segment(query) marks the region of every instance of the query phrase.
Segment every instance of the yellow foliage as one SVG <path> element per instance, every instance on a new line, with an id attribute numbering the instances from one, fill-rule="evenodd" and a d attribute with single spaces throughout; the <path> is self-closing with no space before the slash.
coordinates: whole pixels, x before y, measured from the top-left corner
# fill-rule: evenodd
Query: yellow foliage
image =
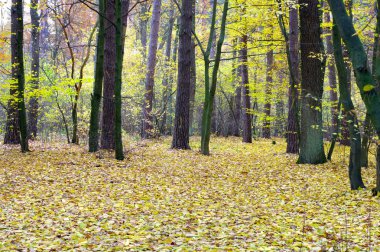
<path id="1" fill-rule="evenodd" d="M 177 151 L 169 149 L 170 139 L 142 143 L 130 142 L 126 161 L 120 162 L 114 160 L 112 153 L 102 152 L 89 155 L 84 148 L 58 145 L 34 145 L 35 152 L 21 154 L 18 149 L 0 148 L 0 251 L 8 251 L 29 249 L 33 251 L 132 251 L 150 250 L 159 251 L 245 251 L 343 251 L 377 250 L 380 246 L 380 210 L 379 199 L 371 197 L 369 190 L 351 192 L 349 188 L 347 166 L 348 149 L 338 146 L 332 163 L 317 166 L 296 164 L 296 156 L 285 154 L 285 143 L 281 140 L 274 146 L 271 141 L 260 140 L 250 144 L 242 144 L 239 138 L 216 138 L 212 140 L 212 156 L 204 156 L 197 153 L 199 138 L 194 138 L 191 143 L 193 151 Z M 367 185 L 374 185 L 374 167 L 362 172 Z"/>

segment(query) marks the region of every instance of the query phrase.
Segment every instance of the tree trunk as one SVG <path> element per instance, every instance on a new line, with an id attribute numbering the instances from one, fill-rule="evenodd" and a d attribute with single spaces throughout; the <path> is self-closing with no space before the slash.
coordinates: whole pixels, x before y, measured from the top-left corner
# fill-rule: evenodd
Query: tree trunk
<path id="1" fill-rule="evenodd" d="M 18 96 L 19 77 L 24 78 L 20 74 L 20 69 L 23 65 L 23 61 L 19 57 L 23 55 L 19 55 L 20 43 L 21 45 L 21 50 L 23 41 L 21 41 L 19 37 L 21 34 L 21 40 L 23 35 L 22 16 L 20 17 L 20 10 L 22 15 L 22 3 L 16 0 L 12 0 L 11 17 L 11 39 L 12 71 L 12 82 L 13 82 L 10 86 L 10 98 L 8 102 L 7 114 L 6 129 L 4 140 L 4 144 L 21 144 L 19 123 Z M 20 28 L 20 21 L 22 26 Z M 19 19 L 21 17 L 21 22 Z"/>
<path id="2" fill-rule="evenodd" d="M 31 55 L 32 59 L 31 66 L 31 79 L 30 83 L 33 91 L 38 90 L 39 86 L 39 69 L 40 65 L 39 61 L 40 43 L 40 18 L 38 14 L 38 0 L 31 0 L 30 14 L 31 18 L 31 26 L 32 24 L 31 33 L 31 43 L 32 41 L 31 50 Z M 32 141 L 36 138 L 37 134 L 38 111 L 39 107 L 38 100 L 38 96 L 34 93 L 30 99 L 29 104 L 28 123 L 28 127 L 29 137 Z"/>
<path id="3" fill-rule="evenodd" d="M 273 49 L 270 49 L 267 53 L 266 57 L 267 61 L 266 80 L 266 85 L 265 90 L 266 100 L 264 106 L 264 112 L 265 116 L 263 126 L 262 133 L 263 131 L 263 138 L 267 139 L 271 138 L 271 123 L 270 119 L 271 111 L 271 96 L 272 90 L 271 92 L 273 81 L 273 75 L 272 77 L 273 65 L 274 57 L 273 53 Z"/>
<path id="4" fill-rule="evenodd" d="M 143 114 L 143 131 L 142 138 L 151 138 L 155 136 L 152 111 L 153 106 L 154 84 L 154 79 L 156 63 L 156 58 L 158 42 L 158 36 L 160 20 L 161 10 L 161 0 L 154 0 L 153 6 L 150 35 L 149 50 L 147 66 L 147 72 L 146 76 L 144 101 Z"/>
<path id="5" fill-rule="evenodd" d="M 367 168 L 368 166 L 368 158 L 370 142 L 369 143 L 370 137 L 371 127 L 370 123 L 370 118 L 367 112 L 365 118 L 365 119 L 363 127 L 364 129 L 361 146 L 361 166 Z"/>
<path id="6" fill-rule="evenodd" d="M 328 69 L 329 73 L 328 75 L 330 90 L 331 113 L 331 123 L 330 134 L 331 136 L 337 132 L 338 121 L 339 111 L 337 110 L 338 104 L 337 84 L 336 79 L 336 73 L 333 54 L 334 52 L 332 40 L 332 30 L 328 28 L 328 32 L 326 35 L 326 42 L 327 48 L 326 46 L 328 56 L 330 57 L 328 64 Z M 325 15 L 325 22 L 327 23 L 331 23 L 330 12 L 326 12 Z"/>
<path id="7" fill-rule="evenodd" d="M 191 42 L 191 70 L 191 74 L 190 79 L 191 77 L 190 88 L 190 117 L 189 121 L 190 127 L 190 135 L 194 134 L 193 122 L 194 114 L 195 99 L 196 87 L 196 59 L 195 42 L 193 37 L 192 35 Z M 192 1 L 192 28 L 195 32 L 195 24 L 196 6 L 196 2 Z"/>
<path id="8" fill-rule="evenodd" d="M 301 37 L 300 42 L 301 46 L 301 75 L 302 79 L 301 86 L 302 90 L 301 99 L 301 121 L 300 152 L 298 163 L 316 164 L 325 163 L 326 159 L 323 143 L 322 118 L 322 100 L 323 89 L 324 69 L 325 65 L 323 60 L 320 59 L 323 52 L 323 44 L 321 38 L 321 31 L 320 2 L 317 0 L 308 1 L 304 0 L 300 0 L 300 31 Z"/>
<path id="9" fill-rule="evenodd" d="M 240 59 L 241 63 L 240 68 L 241 81 L 242 93 L 242 102 L 243 106 L 242 107 L 243 111 L 242 118 L 242 135 L 244 143 L 252 143 L 252 131 L 251 124 L 252 126 L 251 115 L 251 105 L 249 87 L 249 78 L 247 60 L 248 62 L 247 54 L 248 50 L 247 49 L 247 35 L 242 35 L 241 40 L 242 46 L 240 50 Z"/>
<path id="10" fill-rule="evenodd" d="M 290 6 L 289 13 L 289 36 L 286 30 L 284 19 L 282 14 L 282 9 L 281 0 L 277 0 L 279 7 L 279 11 L 278 18 L 281 29 L 286 42 L 287 61 L 290 75 L 290 82 L 288 94 L 289 95 L 288 104 L 288 110 L 287 127 L 286 134 L 287 146 L 286 153 L 293 153 L 297 154 L 299 151 L 299 134 L 298 101 L 298 88 L 300 75 L 299 70 L 299 43 L 298 10 L 297 6 Z"/>
<path id="11" fill-rule="evenodd" d="M 122 138 L 122 129 L 121 110 L 122 102 L 121 97 L 122 79 L 123 57 L 123 42 L 124 40 L 122 36 L 123 32 L 123 24 L 122 17 L 123 11 L 122 4 L 122 0 L 116 0 L 115 7 L 115 17 L 116 21 L 115 34 L 116 62 L 115 77 L 115 90 L 114 88 L 115 106 L 114 110 L 115 112 L 115 123 L 114 121 L 115 128 L 114 130 L 115 134 L 114 139 L 115 137 L 115 158 L 118 160 L 123 160 L 124 158 Z"/>
<path id="12" fill-rule="evenodd" d="M 221 57 L 221 52 L 224 41 L 225 35 L 226 23 L 228 8 L 228 0 L 225 0 L 224 3 L 219 39 L 217 45 L 216 54 L 213 67 L 212 69 L 211 82 L 209 77 L 210 63 L 210 51 L 212 47 L 213 35 L 215 31 L 215 25 L 217 1 L 214 1 L 213 6 L 213 10 L 209 41 L 207 46 L 207 50 L 202 49 L 203 54 L 205 63 L 205 101 L 202 116 L 202 124 L 201 147 L 201 153 L 204 155 L 210 155 L 209 146 L 211 131 L 211 122 L 213 109 L 213 105 L 215 94 L 217 82 L 218 73 Z"/>
<path id="13" fill-rule="evenodd" d="M 362 43 L 356 32 L 352 22 L 346 11 L 343 1 L 339 0 L 328 0 L 337 27 L 342 38 L 345 43 L 350 56 L 355 75 L 362 99 L 366 105 L 367 111 L 377 134 L 380 135 L 380 100 L 379 95 L 375 88 L 375 81 L 369 68 L 367 55 Z M 376 194 L 380 189 L 378 186 L 374 191 Z M 380 180 L 378 176 L 378 185 Z"/>
<path id="14" fill-rule="evenodd" d="M 178 78 L 176 102 L 174 125 L 172 148 L 179 149 L 190 149 L 189 143 L 190 111 L 190 94 L 191 82 L 192 60 L 192 39 L 193 13 L 192 8 L 193 4 L 193 0 L 182 0 L 182 10 L 179 35 L 178 68 Z"/>
<path id="15" fill-rule="evenodd" d="M 99 0 L 99 13 L 98 17 L 99 21 L 99 25 L 97 37 L 97 41 L 95 69 L 95 75 L 94 82 L 93 91 L 91 99 L 91 115 L 90 119 L 89 142 L 89 152 L 97 152 L 99 145 L 99 123 L 100 109 L 102 90 L 103 86 L 104 68 L 104 57 L 105 29 L 104 24 L 105 4 L 105 0 Z"/>
<path id="16" fill-rule="evenodd" d="M 115 26 L 111 22 L 115 23 L 115 0 L 105 0 L 106 5 L 105 10 L 106 15 L 105 16 L 105 34 L 104 57 L 104 78 L 103 99 L 102 116 L 101 139 L 101 149 L 114 149 L 115 147 L 114 131 L 115 111 L 114 97 L 115 82 L 116 51 L 115 44 L 116 46 L 115 33 Z"/>
<path id="17" fill-rule="evenodd" d="M 12 78 L 17 84 L 17 100 L 18 118 L 20 133 L 20 137 L 21 151 L 25 152 L 29 151 L 28 143 L 27 126 L 26 112 L 25 105 L 24 93 L 25 85 L 24 64 L 23 45 L 24 40 L 23 39 L 23 4 L 21 0 L 12 0 L 11 16 L 12 22 L 11 26 L 12 38 L 11 44 L 15 46 L 15 50 L 12 50 Z"/>
<path id="18" fill-rule="evenodd" d="M 337 70 L 338 71 L 340 99 L 343 106 L 343 111 L 346 117 L 349 130 L 350 138 L 350 150 L 349 173 L 349 177 L 351 185 L 351 189 L 354 190 L 365 187 L 361 175 L 361 139 L 355 109 L 351 98 L 346 66 L 344 62 L 341 40 L 338 29 L 335 24 L 333 28 L 333 37 L 334 53 Z"/>
<path id="19" fill-rule="evenodd" d="M 165 74 L 162 85 L 163 85 L 163 96 L 162 107 L 163 111 L 162 116 L 161 128 L 160 130 L 161 134 L 167 134 L 167 121 L 168 107 L 169 97 L 171 97 L 171 90 L 169 90 L 169 82 L 172 81 L 171 78 L 171 61 L 172 39 L 172 35 L 174 24 L 175 19 L 174 16 L 174 7 L 170 8 L 169 17 L 170 15 L 169 22 L 168 34 L 167 38 L 165 52 L 165 67 L 166 69 L 170 69 L 170 73 L 169 74 Z"/>

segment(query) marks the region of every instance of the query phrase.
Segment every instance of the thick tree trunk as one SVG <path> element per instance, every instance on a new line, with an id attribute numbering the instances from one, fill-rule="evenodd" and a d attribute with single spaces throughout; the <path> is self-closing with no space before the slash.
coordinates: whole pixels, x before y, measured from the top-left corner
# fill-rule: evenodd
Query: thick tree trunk
<path id="1" fill-rule="evenodd" d="M 115 149 L 114 129 L 115 127 L 114 123 L 115 113 L 114 95 L 115 83 L 116 50 L 115 45 L 116 45 L 115 34 L 115 26 L 111 22 L 115 23 L 115 0 L 105 0 L 106 5 L 105 16 L 105 34 L 104 57 L 104 80 L 103 97 L 102 116 L 101 139 L 101 149 Z"/>
<path id="2" fill-rule="evenodd" d="M 40 18 L 38 14 L 38 0 L 31 0 L 30 14 L 31 18 L 31 26 L 32 24 L 31 33 L 31 43 L 32 41 L 31 50 L 31 55 L 32 59 L 31 66 L 31 80 L 30 82 L 32 90 L 38 90 L 39 86 L 39 71 L 40 65 L 39 61 L 40 53 Z M 32 140 L 36 138 L 37 134 L 38 111 L 39 107 L 38 100 L 38 96 L 35 94 L 33 94 L 29 102 L 28 125 L 29 138 Z"/>
<path id="3" fill-rule="evenodd" d="M 6 127 L 5 131 L 4 144 L 20 144 L 19 116 L 17 96 L 18 90 L 18 82 L 19 66 L 20 68 L 18 55 L 19 43 L 23 42 L 18 40 L 19 30 L 20 30 L 18 18 L 19 18 L 19 8 L 22 8 L 22 4 L 15 0 L 12 0 L 11 17 L 11 44 L 12 66 L 12 78 L 15 82 L 10 85 L 10 98 L 8 102 L 7 115 Z"/>
<path id="4" fill-rule="evenodd" d="M 193 16 L 192 12 L 193 0 L 182 0 L 182 10 L 179 35 L 178 68 L 178 74 L 177 93 L 175 113 L 172 147 L 172 148 L 179 149 L 190 149 L 189 143 L 190 111 L 190 92 L 191 82 L 192 60 L 192 24 Z"/>
<path id="5" fill-rule="evenodd" d="M 298 163 L 317 164 L 326 162 L 326 157 L 324 152 L 322 124 L 322 98 L 323 90 L 324 70 L 325 66 L 324 61 L 320 59 L 323 52 L 323 45 L 321 37 L 321 31 L 320 2 L 317 0 L 308 1 L 304 0 L 300 0 L 300 31 L 301 37 L 300 41 L 301 55 L 301 75 L 302 79 L 301 86 L 302 90 L 301 99 L 301 121 L 300 152 Z"/>
<path id="6" fill-rule="evenodd" d="M 21 151 L 25 152 L 29 151 L 28 145 L 27 124 L 25 104 L 24 95 L 25 84 L 24 67 L 23 44 L 23 4 L 21 0 L 12 0 L 11 15 L 11 28 L 12 36 L 11 34 L 12 54 L 12 80 L 17 83 L 17 94 L 15 94 L 17 99 L 16 103 L 18 112 L 18 127 L 20 131 L 20 137 Z"/>
<path id="7" fill-rule="evenodd" d="M 368 159 L 369 147 L 370 133 L 371 131 L 370 118 L 367 112 L 365 118 L 365 119 L 363 127 L 364 129 L 361 146 L 361 166 L 364 167 L 368 167 Z"/>
<path id="8" fill-rule="evenodd" d="M 90 119 L 89 142 L 89 152 L 97 152 L 99 145 L 99 123 L 100 109 L 102 90 L 103 86 L 104 68 L 104 60 L 105 26 L 104 21 L 105 7 L 105 0 L 99 0 L 99 17 L 98 15 L 99 25 L 97 39 L 95 74 L 94 82 L 93 91 L 91 99 L 91 115 Z"/>
<path id="9" fill-rule="evenodd" d="M 263 131 L 263 138 L 267 138 L 267 139 L 271 138 L 271 123 L 270 119 L 271 111 L 271 98 L 273 78 L 272 74 L 273 68 L 274 58 L 273 51 L 271 48 L 267 53 L 266 57 L 267 61 L 266 80 L 266 85 L 265 90 L 266 100 L 264 106 L 264 112 L 265 116 L 263 126 L 262 133 Z"/>
<path id="10" fill-rule="evenodd" d="M 346 117 L 349 130 L 350 138 L 350 152 L 349 173 L 349 177 L 351 185 L 351 189 L 354 190 L 365 187 L 361 175 L 361 140 L 359 128 L 354 106 L 351 98 L 349 84 L 347 76 L 347 69 L 344 62 L 341 40 L 338 29 L 335 24 L 333 28 L 333 37 L 334 53 L 337 70 L 338 71 L 340 99 L 343 106 L 343 111 Z"/>
<path id="11" fill-rule="evenodd" d="M 155 136 L 152 111 L 153 107 L 154 85 L 154 79 L 156 63 L 156 58 L 158 42 L 158 36 L 160 20 L 161 10 L 161 0 L 154 0 L 153 6 L 150 35 L 149 50 L 147 65 L 147 72 L 146 76 L 144 101 L 143 114 L 143 131 L 142 138 L 151 138 Z"/>
<path id="12" fill-rule="evenodd" d="M 247 61 L 248 61 L 247 39 L 247 35 L 243 35 L 240 40 L 241 44 L 241 48 L 239 53 L 240 55 L 240 63 L 241 61 L 240 70 L 241 79 L 242 95 L 242 108 L 243 112 L 242 117 L 242 139 L 244 143 L 252 143 L 252 131 L 251 124 L 252 126 L 251 115 L 251 106 L 249 86 L 249 78 Z"/>
<path id="13" fill-rule="evenodd" d="M 116 55 L 115 25 L 115 0 L 105 0 L 105 32 L 104 59 L 103 98 L 101 130 L 101 143 L 100 145 L 101 149 L 115 149 L 115 124 L 114 126 L 115 118 L 115 101 L 114 97 L 115 89 Z M 129 1 L 122 1 L 122 23 L 126 23 L 126 19 L 129 9 L 128 9 Z M 125 38 L 122 33 L 122 48 L 124 51 L 124 44 Z M 121 32 L 124 32 L 125 27 L 124 26 Z"/>

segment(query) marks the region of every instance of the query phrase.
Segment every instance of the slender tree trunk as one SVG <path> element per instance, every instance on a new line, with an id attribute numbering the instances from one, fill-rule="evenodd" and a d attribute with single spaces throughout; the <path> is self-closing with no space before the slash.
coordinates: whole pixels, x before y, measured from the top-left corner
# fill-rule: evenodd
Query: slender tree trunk
<path id="1" fill-rule="evenodd" d="M 326 44 L 327 54 L 329 55 L 330 59 L 328 63 L 328 69 L 329 73 L 328 75 L 330 90 L 331 113 L 331 123 L 330 133 L 331 137 L 337 131 L 339 111 L 337 110 L 338 104 L 337 84 L 336 77 L 336 72 L 333 55 L 334 52 L 332 40 L 332 30 L 328 29 L 325 39 L 326 40 Z M 325 22 L 327 23 L 331 23 L 330 12 L 326 12 L 325 15 Z"/>
<path id="2" fill-rule="evenodd" d="M 343 1 L 339 0 L 328 0 L 336 24 L 340 34 L 347 47 L 355 74 L 358 88 L 359 88 L 361 96 L 366 106 L 369 115 L 377 134 L 380 135 L 380 99 L 375 87 L 375 81 L 369 68 L 367 55 L 362 43 L 356 32 L 352 22 L 345 8 Z M 380 189 L 379 187 L 374 189 L 374 194 L 376 194 Z"/>
<path id="3" fill-rule="evenodd" d="M 171 72 L 170 73 L 165 75 L 163 81 L 162 86 L 163 84 L 163 93 L 162 110 L 163 110 L 161 126 L 161 134 L 167 134 L 167 124 L 168 104 L 168 100 L 171 95 L 171 89 L 169 92 L 169 81 L 171 81 Z M 165 52 L 165 68 L 170 70 L 171 71 L 171 61 L 172 39 L 172 35 L 174 24 L 175 19 L 174 16 L 174 7 L 170 8 L 169 17 L 170 15 L 169 22 L 168 34 L 167 38 Z"/>
<path id="4" fill-rule="evenodd" d="M 150 35 L 149 50 L 147 66 L 147 72 L 146 76 L 144 101 L 143 114 L 144 115 L 143 122 L 143 131 L 142 138 L 151 138 L 155 136 L 154 130 L 152 110 L 153 108 L 154 84 L 154 79 L 156 63 L 156 58 L 158 42 L 158 36 L 160 20 L 161 10 L 161 0 L 154 0 L 153 6 Z"/>
<path id="5" fill-rule="evenodd" d="M 97 39 L 96 57 L 95 74 L 94 82 L 93 91 L 91 99 L 91 115 L 90 119 L 89 142 L 89 152 L 97 152 L 99 145 L 99 122 L 101 99 L 102 91 L 103 87 L 104 67 L 104 57 L 105 29 L 104 24 L 105 4 L 105 0 L 98 0 L 99 6 L 99 17 L 98 15 L 99 25 Z"/>
<path id="6" fill-rule="evenodd" d="M 365 118 L 365 119 L 363 127 L 364 129 L 361 146 L 361 166 L 364 167 L 368 167 L 368 157 L 370 142 L 369 143 L 370 137 L 371 127 L 370 122 L 370 118 L 367 112 Z"/>
<path id="7" fill-rule="evenodd" d="M 192 8 L 193 4 L 193 0 L 182 0 L 182 10 L 179 35 L 179 47 L 178 76 L 177 93 L 174 126 L 172 148 L 181 149 L 190 149 L 189 142 L 190 114 L 190 102 L 192 59 L 192 45 L 193 47 L 192 38 L 193 14 Z"/>
<path id="8" fill-rule="evenodd" d="M 228 8 L 228 0 L 224 0 L 224 4 L 222 17 L 221 24 L 221 28 L 216 50 L 216 54 L 212 70 L 211 81 L 209 77 L 210 63 L 210 51 L 212 47 L 213 35 L 215 31 L 215 27 L 216 11 L 217 1 L 214 1 L 213 8 L 213 12 L 211 25 L 210 32 L 210 36 L 206 52 L 202 49 L 203 53 L 205 62 L 205 100 L 202 117 L 202 125 L 201 148 L 201 153 L 204 155 L 209 155 L 209 145 L 211 133 L 211 123 L 215 93 L 216 89 L 218 73 L 221 57 L 221 52 L 224 41 L 225 35 L 226 23 Z"/>
<path id="9" fill-rule="evenodd" d="M 267 139 L 271 138 L 271 124 L 270 120 L 271 110 L 271 95 L 272 91 L 271 91 L 273 83 L 273 75 L 272 75 L 274 60 L 273 49 L 270 49 L 267 53 L 266 57 L 267 61 L 266 80 L 266 87 L 265 89 L 266 101 L 264 105 L 264 112 L 265 116 L 263 126 L 262 133 L 263 131 L 263 138 L 267 138 Z"/>
<path id="10" fill-rule="evenodd" d="M 252 143 L 252 131 L 251 110 L 250 112 L 251 106 L 249 86 L 249 78 L 247 60 L 248 62 L 247 52 L 248 54 L 247 45 L 247 35 L 243 35 L 241 38 L 241 42 L 242 46 L 240 50 L 240 58 L 241 62 L 240 69 L 241 78 L 242 96 L 243 111 L 242 118 L 242 134 L 244 143 Z"/>
<path id="11" fill-rule="evenodd" d="M 189 121 L 190 127 L 190 134 L 191 136 L 194 132 L 193 124 L 195 100 L 196 86 L 196 55 L 195 46 L 196 48 L 195 42 L 193 37 L 192 35 L 191 42 L 191 73 L 190 96 L 190 117 Z M 196 5 L 196 1 L 193 1 L 192 6 L 192 28 L 195 32 L 195 19 Z"/>
<path id="12" fill-rule="evenodd" d="M 301 71 L 302 79 L 301 86 L 302 90 L 301 99 L 301 121 L 300 152 L 298 163 L 317 164 L 326 162 L 326 157 L 324 152 L 322 124 L 322 100 L 323 89 L 324 69 L 325 65 L 323 60 L 320 59 L 323 52 L 323 45 L 321 37 L 321 29 L 320 2 L 317 0 L 308 1 L 304 0 L 300 0 L 300 31 L 301 37 L 300 41 L 301 55 Z"/>
<path id="13" fill-rule="evenodd" d="M 31 66 L 31 80 L 30 82 L 32 90 L 36 91 L 39 87 L 39 70 L 40 64 L 39 60 L 40 44 L 40 18 L 38 14 L 38 0 L 31 0 L 30 14 L 31 18 L 31 26 L 32 24 L 31 33 L 31 38 L 32 42 L 31 49 L 31 55 L 32 59 Z M 39 107 L 38 100 L 38 96 L 35 94 L 33 94 L 29 102 L 28 125 L 29 138 L 32 140 L 36 139 L 37 133 L 38 111 Z"/>
<path id="14" fill-rule="evenodd" d="M 286 42 L 287 59 L 290 76 L 290 82 L 288 94 L 289 95 L 288 104 L 288 110 L 287 127 L 286 134 L 287 146 L 286 153 L 293 153 L 297 154 L 299 151 L 299 134 L 298 101 L 298 88 L 300 76 L 299 69 L 299 43 L 298 10 L 297 6 L 290 6 L 289 13 L 289 35 L 287 34 L 285 24 L 282 13 L 282 9 L 281 0 L 277 0 L 279 7 L 280 14 L 278 16 L 279 24 Z"/>
<path id="15" fill-rule="evenodd" d="M 349 176 L 352 190 L 365 187 L 361 175 L 361 140 L 359 128 L 354 106 L 351 97 L 347 73 L 347 69 L 344 60 L 341 42 L 341 38 L 338 29 L 335 24 L 333 28 L 333 34 L 334 54 L 338 73 L 340 98 L 343 106 L 343 111 L 347 119 L 348 126 L 350 135 L 350 153 L 349 172 Z"/>

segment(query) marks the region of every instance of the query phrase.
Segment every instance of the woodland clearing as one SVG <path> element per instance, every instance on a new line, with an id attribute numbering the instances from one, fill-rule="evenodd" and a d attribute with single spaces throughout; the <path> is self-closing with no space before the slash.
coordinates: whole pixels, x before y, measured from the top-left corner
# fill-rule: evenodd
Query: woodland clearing
<path id="1" fill-rule="evenodd" d="M 8 251 L 30 249 L 34 251 L 62 251 L 66 250 L 85 251 L 206 251 L 234 251 L 239 250 L 262 251 L 320 251 L 326 249 L 331 251 L 380 250 L 380 198 L 372 197 L 370 190 L 350 191 L 347 173 L 347 154 L 350 148 L 338 146 L 332 162 L 317 166 L 296 164 L 296 155 L 285 154 L 285 141 L 277 139 L 275 146 L 268 140 L 260 140 L 250 144 L 242 144 L 238 138 L 213 138 L 211 144 L 212 156 L 198 154 L 199 138 L 191 138 L 191 151 L 169 150 L 170 138 L 162 140 L 138 142 L 128 139 L 126 159 L 122 161 L 115 161 L 111 152 L 88 154 L 85 148 L 72 145 L 34 143 L 31 147 L 35 151 L 25 154 L 20 153 L 18 148 L 10 149 L 5 146 L 0 146 L 0 251 Z M 363 178 L 367 186 L 375 186 L 374 158 L 371 154 L 370 168 L 363 170 Z"/>

